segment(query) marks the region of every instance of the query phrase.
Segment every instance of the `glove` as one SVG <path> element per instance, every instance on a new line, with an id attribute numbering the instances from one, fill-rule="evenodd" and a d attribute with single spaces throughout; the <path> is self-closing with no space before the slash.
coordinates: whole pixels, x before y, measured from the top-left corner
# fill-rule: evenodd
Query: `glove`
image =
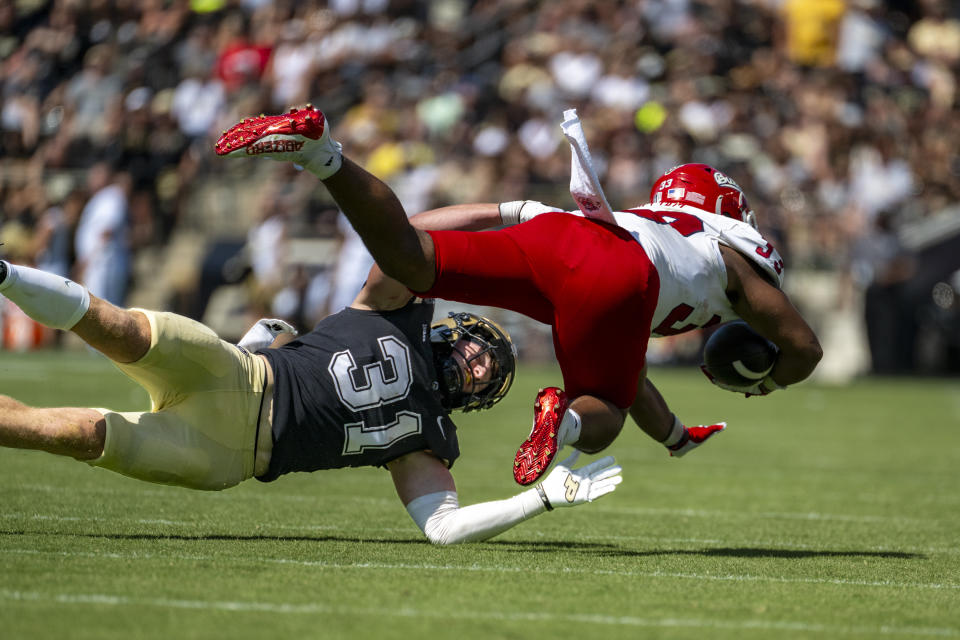
<path id="1" fill-rule="evenodd" d="M 510 226 L 531 220 L 538 215 L 549 212 L 561 212 L 564 210 L 544 204 L 537 201 L 527 200 L 500 203 L 498 206 L 501 218 L 502 224 L 506 226 Z"/>
<path id="2" fill-rule="evenodd" d="M 298 332 L 291 324 L 279 319 L 260 319 L 250 328 L 237 344 L 240 347 L 252 352 L 269 347 L 278 335 L 286 333 L 296 336 Z"/>
<path id="3" fill-rule="evenodd" d="M 569 507 L 593 501 L 613 491 L 622 480 L 621 467 L 615 464 L 614 458 L 610 456 L 597 460 L 578 469 L 571 468 L 581 453 L 575 450 L 571 455 L 557 465 L 544 480 L 536 485 L 536 490 L 548 511 L 558 507 Z"/>
<path id="4" fill-rule="evenodd" d="M 684 433 L 680 440 L 675 444 L 667 447 L 672 457 L 682 457 L 687 453 L 704 443 L 707 439 L 724 430 L 726 426 L 725 422 L 704 426 L 683 427 Z"/>
<path id="5" fill-rule="evenodd" d="M 737 393 L 742 393 L 748 398 L 752 396 L 764 396 L 769 394 L 776 390 L 786 389 L 786 387 L 778 383 L 769 375 L 760 381 L 752 385 L 743 387 L 726 384 L 718 380 L 706 370 L 705 365 L 701 365 L 700 368 L 704 375 L 709 379 L 711 383 L 720 388 L 729 391 Z"/>

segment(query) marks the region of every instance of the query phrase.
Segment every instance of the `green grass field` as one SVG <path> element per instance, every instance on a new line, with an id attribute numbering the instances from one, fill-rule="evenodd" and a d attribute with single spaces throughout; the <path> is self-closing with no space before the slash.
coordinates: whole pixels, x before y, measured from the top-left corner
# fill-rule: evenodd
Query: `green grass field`
<path id="1" fill-rule="evenodd" d="M 697 371 L 654 371 L 651 376 L 687 423 L 727 420 L 729 430 L 683 460 L 672 459 L 630 423 L 610 451 L 624 467 L 624 481 L 615 493 L 594 504 L 545 514 L 487 543 L 443 548 L 427 544 L 396 498 L 387 473 L 376 468 L 293 475 L 268 485 L 252 481 L 218 494 L 141 483 L 67 459 L 31 452 L 0 449 L 0 636 L 6 640 L 52 638 L 477 638 L 959 638 L 960 623 L 960 382 L 936 380 L 868 381 L 844 389 L 804 385 L 766 397 L 748 400 L 710 387 Z M 558 380 L 553 369 L 523 369 L 509 398 L 488 413 L 459 418 L 462 456 L 454 468 L 463 505 L 517 494 L 510 467 L 516 446 L 528 432 L 535 389 Z M 35 404 L 141 408 L 146 396 L 104 361 L 85 354 L 0 354 L 0 392 Z"/>

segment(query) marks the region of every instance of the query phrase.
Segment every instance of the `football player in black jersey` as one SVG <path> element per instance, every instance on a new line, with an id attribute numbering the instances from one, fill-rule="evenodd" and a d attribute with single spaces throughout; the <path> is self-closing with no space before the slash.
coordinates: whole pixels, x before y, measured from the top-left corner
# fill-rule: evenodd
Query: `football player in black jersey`
<path id="1" fill-rule="evenodd" d="M 70 330 L 110 358 L 119 369 L 149 391 L 150 411 L 122 412 L 91 408 L 33 408 L 0 394 L 0 446 L 40 450 L 71 457 L 142 480 L 212 490 L 227 488 L 252 477 L 269 482 L 288 472 L 371 465 L 387 467 L 407 511 L 432 543 L 447 544 L 486 539 L 546 510 L 589 502 L 616 489 L 621 471 L 610 456 L 573 469 L 573 458 L 561 463 L 536 486 L 508 499 L 460 507 L 450 468 L 460 453 L 450 411 L 489 408 L 507 393 L 514 373 L 514 355 L 509 337 L 494 322 L 463 312 L 431 324 L 433 304 L 415 300 L 407 289 L 374 267 L 367 283 L 350 306 L 320 322 L 312 332 L 294 339 L 292 328 L 279 321 L 260 321 L 238 346 L 222 340 L 205 325 L 175 314 L 117 307 L 94 296 L 77 283 L 49 273 L 0 261 L 0 293 L 38 322 L 57 329 Z"/>

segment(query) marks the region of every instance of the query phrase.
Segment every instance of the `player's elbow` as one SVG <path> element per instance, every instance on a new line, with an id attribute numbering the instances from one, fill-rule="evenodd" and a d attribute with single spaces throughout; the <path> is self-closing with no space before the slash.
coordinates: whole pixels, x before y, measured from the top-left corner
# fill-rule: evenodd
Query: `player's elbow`
<path id="1" fill-rule="evenodd" d="M 811 333 L 808 339 L 798 342 L 791 346 L 788 353 L 781 353 L 781 360 L 784 355 L 789 362 L 789 369 L 792 379 L 787 384 L 799 382 L 809 377 L 813 372 L 823 356 L 823 349 L 815 335 Z"/>
<path id="2" fill-rule="evenodd" d="M 412 500 L 406 507 L 409 514 L 430 543 L 435 545 L 442 546 L 460 543 L 468 540 L 467 533 L 463 527 L 458 525 L 461 519 L 457 517 L 461 512 L 459 507 L 456 492 L 447 491 L 424 495 Z"/>
<path id="3" fill-rule="evenodd" d="M 447 546 L 461 543 L 465 540 L 458 539 L 447 532 L 429 531 L 425 531 L 424 534 L 430 543 L 437 546 Z"/>
<path id="4" fill-rule="evenodd" d="M 456 526 L 456 522 L 428 522 L 423 529 L 423 533 L 431 544 L 438 546 L 446 546 L 481 540 L 485 538 L 486 536 L 466 528 Z"/>
<path id="5" fill-rule="evenodd" d="M 810 363 L 810 371 L 812 372 L 823 357 L 823 349 L 818 341 L 809 348 L 808 359 Z"/>
<path id="6" fill-rule="evenodd" d="M 422 531 L 430 543 L 437 546 L 446 546 L 465 543 L 481 541 L 492 537 L 497 532 L 486 532 L 467 525 L 464 521 L 458 520 L 455 512 L 443 518 L 427 522 Z"/>
<path id="7" fill-rule="evenodd" d="M 803 346 L 801 350 L 801 356 L 806 372 L 805 378 L 809 376 L 814 370 L 823 357 L 823 350 L 819 341 L 816 336 L 811 334 L 811 338 Z"/>

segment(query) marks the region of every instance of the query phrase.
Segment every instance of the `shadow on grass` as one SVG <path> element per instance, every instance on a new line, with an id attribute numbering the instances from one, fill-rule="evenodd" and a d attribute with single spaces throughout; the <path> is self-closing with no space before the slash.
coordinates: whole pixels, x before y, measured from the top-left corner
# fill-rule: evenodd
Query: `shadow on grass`
<path id="1" fill-rule="evenodd" d="M 925 555 L 916 553 L 892 551 L 851 550 L 806 550 L 744 547 L 740 548 L 670 549 L 630 550 L 615 545 L 575 542 L 494 541 L 487 544 L 513 551 L 550 553 L 561 550 L 570 550 L 591 551 L 603 556 L 618 556 L 633 557 L 683 555 L 713 557 L 758 558 L 768 559 L 772 558 L 793 559 L 835 557 L 860 557 L 894 559 L 927 559 Z"/>
<path id="2" fill-rule="evenodd" d="M 681 555 L 714 557 L 803 559 L 808 558 L 843 557 L 858 557 L 892 559 L 927 559 L 926 555 L 915 553 L 891 551 L 849 550 L 807 550 L 742 547 L 738 548 L 670 549 L 630 550 L 614 544 L 577 541 L 502 541 L 495 540 L 482 543 L 502 551 L 532 553 L 582 552 L 603 557 L 639 557 Z M 123 540 L 233 541 L 240 542 L 331 542 L 430 545 L 425 538 L 406 539 L 359 536 L 261 534 L 201 534 L 195 535 L 160 533 L 52 532 L 48 531 L 0 530 L 0 536 L 17 536 L 28 535 L 78 537 Z"/>
<path id="3" fill-rule="evenodd" d="M 200 534 L 194 535 L 167 533 L 129 533 L 28 531 L 24 530 L 10 531 L 0 530 L 0 536 L 49 536 L 93 538 L 117 540 L 168 540 L 191 541 L 282 542 L 337 542 L 407 544 L 430 544 L 424 539 L 402 539 L 355 536 L 315 535 L 255 534 Z"/>
<path id="4" fill-rule="evenodd" d="M 750 548 L 714 548 L 693 552 L 700 555 L 745 558 L 783 558 L 788 559 L 826 557 L 860 557 L 894 559 L 927 559 L 926 555 L 915 553 L 891 551 L 839 550 L 802 550 L 780 549 Z"/>

